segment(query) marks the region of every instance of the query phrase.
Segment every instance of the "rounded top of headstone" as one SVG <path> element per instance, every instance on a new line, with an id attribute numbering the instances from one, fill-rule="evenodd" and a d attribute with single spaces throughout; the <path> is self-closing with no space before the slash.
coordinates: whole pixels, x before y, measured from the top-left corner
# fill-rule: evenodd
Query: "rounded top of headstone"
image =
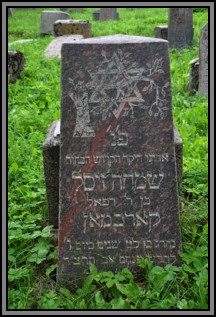
<path id="1" fill-rule="evenodd" d="M 98 37 L 85 39 L 81 41 L 77 41 L 76 44 L 111 44 L 133 43 L 153 43 L 157 42 L 157 43 L 161 42 L 168 43 L 168 41 L 163 39 L 158 38 L 154 38 L 141 36 L 135 36 L 119 34 L 114 34 L 116 35 L 111 35 Z"/>

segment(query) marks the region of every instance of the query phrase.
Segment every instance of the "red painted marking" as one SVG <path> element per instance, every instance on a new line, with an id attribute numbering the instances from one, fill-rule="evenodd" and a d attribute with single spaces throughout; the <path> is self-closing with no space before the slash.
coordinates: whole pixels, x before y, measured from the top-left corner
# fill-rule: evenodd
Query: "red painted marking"
<path id="1" fill-rule="evenodd" d="M 81 171 L 81 174 L 90 172 L 94 166 L 95 164 L 93 161 L 93 157 L 99 150 L 98 146 L 100 145 L 102 140 L 105 139 L 109 132 L 113 130 L 117 125 L 119 121 L 124 113 L 126 107 L 130 107 L 130 106 L 127 101 L 122 108 L 122 109 L 118 117 L 119 118 L 114 118 L 111 122 L 111 123 L 101 130 L 99 132 L 94 138 L 90 151 L 89 155 L 90 157 L 90 162 L 85 165 Z M 72 228 L 71 223 L 74 223 L 74 220 L 75 214 L 81 211 L 79 206 L 78 204 L 76 208 L 72 207 L 67 211 L 63 219 L 62 215 L 61 218 L 61 224 L 59 230 L 59 253 L 61 256 L 64 251 L 64 238 L 66 242 L 66 239 L 70 234 Z M 80 185 L 79 180 L 74 180 L 74 183 L 72 193 L 72 200 L 75 200 L 76 196 L 76 190 L 79 185 Z M 82 200 L 79 201 L 82 202 Z"/>

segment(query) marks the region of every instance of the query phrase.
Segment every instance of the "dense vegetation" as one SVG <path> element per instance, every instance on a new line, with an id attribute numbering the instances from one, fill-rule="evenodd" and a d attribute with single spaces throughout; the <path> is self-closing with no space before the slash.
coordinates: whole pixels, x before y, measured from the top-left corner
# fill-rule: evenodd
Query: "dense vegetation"
<path id="1" fill-rule="evenodd" d="M 44 50 L 52 40 L 53 36 L 40 37 L 40 16 L 42 9 L 18 9 L 8 20 L 8 43 L 21 39 L 34 39 L 34 41 L 21 44 L 14 44 L 9 48 L 22 51 L 26 58 L 26 65 L 19 80 L 14 84 L 8 83 L 8 309 L 85 309 L 100 308 L 113 309 L 208 309 L 208 99 L 198 94 L 190 97 L 188 87 L 189 61 L 198 56 L 200 31 L 208 20 L 208 9 L 194 10 L 194 43 L 192 47 L 178 51 L 173 48 L 170 52 L 173 112 L 174 122 L 182 138 L 184 146 L 184 168 L 181 201 L 181 224 L 183 247 L 181 266 L 168 265 L 164 268 L 152 265 L 147 259 L 141 259 L 138 264 L 143 270 L 144 283 L 136 283 L 132 274 L 127 268 L 116 274 L 109 272 L 98 272 L 95 266 L 91 265 L 91 273 L 84 283 L 83 287 L 73 294 L 65 288 L 56 291 L 54 275 L 57 264 L 57 247 L 52 238 L 47 221 L 47 208 L 43 168 L 42 147 L 48 128 L 52 122 L 60 118 L 60 60 L 56 58 L 48 59 L 43 56 Z M 120 17 L 119 21 L 92 21 L 92 12 L 96 9 L 84 9 L 84 13 L 69 12 L 73 18 L 89 19 L 92 23 L 93 36 L 123 33 L 122 34 L 154 36 L 154 26 L 168 23 L 168 9 L 134 8 L 120 8 L 119 13 Z"/>

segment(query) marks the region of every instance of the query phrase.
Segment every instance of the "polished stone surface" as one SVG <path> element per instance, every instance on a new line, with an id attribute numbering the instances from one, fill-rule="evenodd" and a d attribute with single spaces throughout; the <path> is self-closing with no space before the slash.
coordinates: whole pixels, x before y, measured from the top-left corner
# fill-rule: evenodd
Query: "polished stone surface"
<path id="1" fill-rule="evenodd" d="M 59 257 L 57 277 L 58 283 L 72 287 L 78 286 L 89 271 L 89 264 L 93 263 L 101 270 L 119 270 L 124 267 L 129 267 L 137 277 L 142 274 L 136 263 L 138 256 L 149 257 L 155 264 L 179 263 L 178 253 L 181 249 L 178 191 L 172 113 L 168 42 L 160 39 L 132 36 L 117 35 L 78 41 L 73 44 L 62 44 L 62 84 L 60 148 L 60 185 L 59 242 Z"/>

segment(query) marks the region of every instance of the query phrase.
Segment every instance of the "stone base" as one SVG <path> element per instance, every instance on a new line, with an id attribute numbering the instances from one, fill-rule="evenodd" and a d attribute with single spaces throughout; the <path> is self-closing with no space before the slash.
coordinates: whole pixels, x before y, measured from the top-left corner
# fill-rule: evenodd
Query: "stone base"
<path id="1" fill-rule="evenodd" d="M 158 25 L 160 26 L 156 26 L 154 30 L 155 36 L 157 38 L 159 38 L 163 39 L 168 40 L 168 25 Z"/>
<path id="2" fill-rule="evenodd" d="M 84 20 L 56 20 L 53 26 L 55 36 L 61 36 L 69 34 L 83 35 L 84 38 L 88 38 L 91 37 L 91 23 L 88 22 L 90 21 Z"/>
<path id="3" fill-rule="evenodd" d="M 49 129 L 45 141 L 43 145 L 43 152 L 44 168 L 46 188 L 48 204 L 48 215 L 49 225 L 53 225 L 55 229 L 58 228 L 58 223 L 59 201 L 59 173 L 60 139 L 60 121 L 52 123 Z M 180 192 L 181 181 L 182 179 L 183 157 L 183 145 L 182 140 L 176 128 L 174 126 L 174 138 L 176 161 L 177 173 L 178 187 Z"/>

